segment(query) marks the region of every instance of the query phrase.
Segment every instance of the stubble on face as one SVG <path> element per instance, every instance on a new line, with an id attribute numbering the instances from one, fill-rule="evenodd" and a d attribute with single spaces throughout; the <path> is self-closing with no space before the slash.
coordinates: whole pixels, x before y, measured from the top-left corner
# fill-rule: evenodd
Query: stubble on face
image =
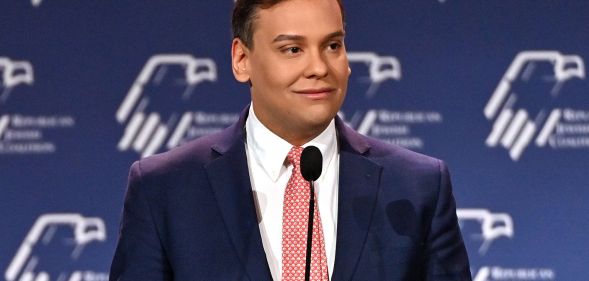
<path id="1" fill-rule="evenodd" d="M 349 67 L 344 44 L 344 31 L 340 8 L 335 0 L 288 0 L 280 3 L 270 8 L 258 10 L 254 26 L 254 48 L 248 50 L 247 63 L 251 84 L 251 94 L 255 113 L 259 120 L 270 130 L 293 145 L 302 145 L 317 136 L 326 128 L 337 113 L 345 97 L 349 73 Z"/>

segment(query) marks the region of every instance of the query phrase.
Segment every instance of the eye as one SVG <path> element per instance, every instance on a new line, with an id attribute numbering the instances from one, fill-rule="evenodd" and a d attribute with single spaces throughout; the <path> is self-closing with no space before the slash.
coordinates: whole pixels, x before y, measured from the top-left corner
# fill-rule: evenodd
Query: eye
<path id="1" fill-rule="evenodd" d="M 295 54 L 300 53 L 301 49 L 298 47 L 290 47 L 286 49 L 287 54 L 288 53 Z"/>
<path id="2" fill-rule="evenodd" d="M 329 47 L 330 50 L 335 50 L 333 51 L 340 49 L 342 46 L 342 44 L 337 42 L 332 42 L 334 43 L 330 43 L 328 47 Z"/>
<path id="3" fill-rule="evenodd" d="M 300 47 L 294 46 L 290 45 L 292 46 L 285 46 L 280 48 L 280 52 L 285 55 L 289 57 L 299 56 L 303 51 L 304 50 Z"/>

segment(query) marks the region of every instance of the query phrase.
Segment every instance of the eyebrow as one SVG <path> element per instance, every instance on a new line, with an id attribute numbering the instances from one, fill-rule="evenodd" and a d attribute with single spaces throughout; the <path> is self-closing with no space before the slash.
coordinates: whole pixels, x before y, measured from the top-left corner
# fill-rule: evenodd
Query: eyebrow
<path id="1" fill-rule="evenodd" d="M 306 38 L 304 36 L 300 35 L 281 34 L 274 38 L 273 43 L 277 42 L 286 41 L 302 41 Z M 337 31 L 331 33 L 324 37 L 327 40 L 337 37 L 341 37 L 345 36 L 345 35 L 344 31 Z"/>

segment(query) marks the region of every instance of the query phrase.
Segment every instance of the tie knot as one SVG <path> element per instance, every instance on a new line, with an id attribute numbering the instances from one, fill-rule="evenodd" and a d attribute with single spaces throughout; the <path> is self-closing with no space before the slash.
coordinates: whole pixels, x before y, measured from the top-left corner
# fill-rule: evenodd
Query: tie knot
<path id="1" fill-rule="evenodd" d="M 295 167 L 297 170 L 300 164 L 300 160 L 303 149 L 302 147 L 297 146 L 293 146 L 287 155 L 287 161 Z"/>

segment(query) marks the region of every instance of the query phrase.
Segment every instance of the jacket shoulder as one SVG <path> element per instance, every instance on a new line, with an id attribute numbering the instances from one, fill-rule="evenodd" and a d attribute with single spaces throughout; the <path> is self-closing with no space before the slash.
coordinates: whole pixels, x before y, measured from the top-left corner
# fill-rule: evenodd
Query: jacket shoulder
<path id="1" fill-rule="evenodd" d="M 441 160 L 389 143 L 383 141 L 372 137 L 366 136 L 357 132 L 342 121 L 338 117 L 336 120 L 341 148 L 341 150 L 360 154 L 386 169 L 392 167 L 402 169 L 426 169 L 440 171 L 444 164 Z"/>
<path id="2" fill-rule="evenodd" d="M 200 169 L 219 156 L 219 154 L 211 148 L 225 136 L 224 131 L 222 131 L 193 140 L 171 149 L 165 152 L 146 157 L 134 163 L 133 166 L 139 170 L 142 178 L 156 178 L 173 174 L 182 174 L 188 172 L 195 172 Z"/>
<path id="3" fill-rule="evenodd" d="M 438 173 L 443 169 L 445 169 L 445 163 L 441 160 L 437 158 L 420 153 L 392 144 L 380 140 L 365 136 L 363 136 L 370 147 L 369 151 L 366 154 L 366 156 L 384 167 L 394 166 L 395 168 L 404 170 L 407 169 L 414 171 L 428 171 Z"/>

